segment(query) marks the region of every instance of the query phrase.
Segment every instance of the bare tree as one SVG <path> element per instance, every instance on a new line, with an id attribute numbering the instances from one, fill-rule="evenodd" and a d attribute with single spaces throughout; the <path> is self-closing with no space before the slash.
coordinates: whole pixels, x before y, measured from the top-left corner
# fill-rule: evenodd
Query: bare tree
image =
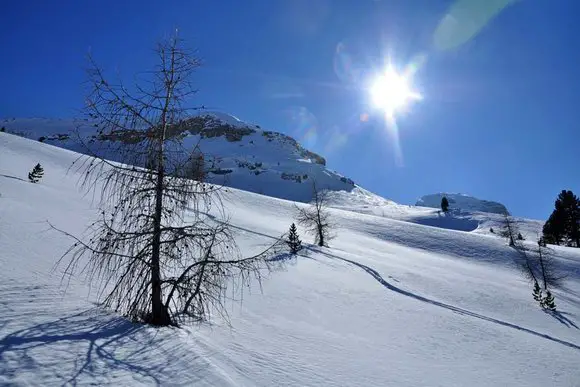
<path id="1" fill-rule="evenodd" d="M 539 240 L 537 246 L 535 249 L 535 251 L 539 265 L 543 287 L 547 291 L 549 287 L 557 287 L 561 285 L 562 281 L 565 277 L 563 274 L 559 273 L 554 257 L 554 253 L 552 249 L 545 247 Z"/>
<path id="2" fill-rule="evenodd" d="M 101 148 L 90 157 L 80 157 L 76 164 L 83 173 L 82 186 L 88 190 L 99 189 L 101 217 L 88 228 L 89 240 L 66 233 L 76 241 L 58 262 L 66 264 L 65 274 L 73 274 L 82 265 L 91 282 L 96 282 L 106 305 L 129 316 L 158 326 L 175 325 L 183 318 L 206 319 L 214 312 L 225 314 L 226 287 L 231 284 L 236 291 L 254 279 L 260 280 L 263 273 L 271 268 L 271 257 L 284 242 L 280 240 L 261 253 L 247 258 L 241 256 L 223 209 L 219 188 L 203 181 L 203 173 L 191 174 L 191 168 L 196 169 L 203 158 L 199 149 L 185 151 L 175 129 L 190 112 L 185 106 L 194 91 L 189 78 L 200 63 L 193 54 L 183 49 L 181 40 L 174 36 L 157 46 L 158 66 L 131 91 L 120 82 L 112 83 L 105 78 L 102 70 L 91 59 L 90 88 L 86 109 L 89 121 L 97 130 Z M 107 156 L 123 163 L 114 163 L 107 160 Z"/>
<path id="3" fill-rule="evenodd" d="M 316 243 L 320 246 L 328 246 L 328 242 L 334 237 L 331 234 L 333 226 L 330 220 L 330 215 L 328 211 L 329 194 L 327 190 L 321 190 L 317 189 L 316 181 L 313 184 L 313 199 L 308 207 L 296 207 L 298 223 L 306 228 L 309 233 L 314 234 Z"/>
<path id="4" fill-rule="evenodd" d="M 519 233 L 518 226 L 509 213 L 505 212 L 503 216 L 501 227 L 499 233 L 500 236 L 508 239 L 509 243 L 509 246 L 515 246 L 515 241 Z"/>

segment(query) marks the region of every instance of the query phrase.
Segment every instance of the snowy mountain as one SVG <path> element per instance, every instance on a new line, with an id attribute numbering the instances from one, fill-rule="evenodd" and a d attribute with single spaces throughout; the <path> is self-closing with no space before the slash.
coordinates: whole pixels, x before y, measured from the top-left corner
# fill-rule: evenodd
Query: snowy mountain
<path id="1" fill-rule="evenodd" d="M 316 181 L 317 188 L 335 191 L 360 192 L 360 188 L 356 186 L 352 180 L 326 168 L 326 160 L 321 156 L 304 148 L 293 137 L 274 131 L 262 130 L 259 126 L 246 123 L 233 116 L 219 112 L 209 112 L 183 121 L 178 127 L 172 128 L 172 135 L 181 138 L 184 146 L 183 157 L 187 157 L 198 146 L 203 154 L 209 181 L 231 187 L 275 197 L 305 202 L 312 198 L 312 182 Z M 134 138 L 114 134 L 99 135 L 94 127 L 86 122 L 76 122 L 72 120 L 38 119 L 7 119 L 0 122 L 9 132 L 82 153 L 86 153 L 86 148 L 80 145 L 73 133 L 78 127 L 82 138 L 91 151 L 109 159 L 118 161 L 118 147 L 126 143 L 133 144 Z M 371 194 L 365 191 L 365 195 Z"/>
<path id="2" fill-rule="evenodd" d="M 281 271 L 273 272 L 264 282 L 262 291 L 244 292 L 243 303 L 233 302 L 229 306 L 231 326 L 217 316 L 211 324 L 188 325 L 181 328 L 153 328 L 135 324 L 101 307 L 83 275 L 61 282 L 63 268 L 54 264 L 73 241 L 47 227 L 47 222 L 78 236 L 100 214 L 95 206 L 99 198 L 81 193 L 76 186 L 79 174 L 69 168 L 78 153 L 0 132 L 0 306 L 0 386 L 121 385 L 232 386 L 501 386 L 578 386 L 580 343 L 580 250 L 554 246 L 554 259 L 559 270 L 567 276 L 563 285 L 554 291 L 559 313 L 545 313 L 532 298 L 530 283 L 523 278 L 517 265 L 518 255 L 502 238 L 477 232 L 476 224 L 448 229 L 420 223 L 419 219 L 439 219 L 436 209 L 400 205 L 356 191 L 350 207 L 346 191 L 336 191 L 331 213 L 336 235 L 329 248 L 311 246 L 312 236 L 297 228 L 306 248 Z M 295 215 L 293 202 L 233 189 L 226 192 L 225 209 L 236 232 L 236 240 L 244 254 L 251 254 L 285 231 Z M 44 178 L 37 184 L 28 183 L 26 175 L 37 162 L 45 169 Z M 495 221 L 494 214 L 474 213 L 478 224 Z M 535 228 L 533 221 L 521 220 L 524 225 Z"/>
<path id="3" fill-rule="evenodd" d="M 499 214 L 503 214 L 507 212 L 507 210 L 505 206 L 499 203 L 491 201 L 479 199 L 465 194 L 441 193 L 437 193 L 435 194 L 425 195 L 416 202 L 416 206 L 439 208 L 441 207 L 441 201 L 444 196 L 449 200 L 449 209 L 456 209 Z"/>

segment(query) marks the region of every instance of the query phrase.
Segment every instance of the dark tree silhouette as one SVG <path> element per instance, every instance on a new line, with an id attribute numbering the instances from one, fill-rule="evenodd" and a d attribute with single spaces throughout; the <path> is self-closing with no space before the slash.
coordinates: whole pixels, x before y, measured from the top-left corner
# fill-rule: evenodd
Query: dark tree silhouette
<path id="1" fill-rule="evenodd" d="M 574 245 L 580 248 L 580 199 L 574 195 L 572 191 L 562 190 L 558 196 L 552 213 L 544 225 L 543 230 L 543 238 L 547 243 L 560 244 L 563 240 L 569 245 Z"/>
<path id="2" fill-rule="evenodd" d="M 551 310 L 555 310 L 554 296 L 550 291 L 551 288 L 560 286 L 564 276 L 558 273 L 553 256 L 553 252 L 544 246 L 540 238 L 535 249 L 528 249 L 518 242 L 517 248 L 522 257 L 522 271 L 525 277 L 529 279 L 534 284 L 533 293 L 534 300 L 538 301 L 540 306 Z"/>
<path id="3" fill-rule="evenodd" d="M 287 242 L 288 245 L 292 254 L 297 254 L 302 248 L 302 244 L 297 231 L 296 225 L 293 222 L 290 227 Z"/>
<path id="4" fill-rule="evenodd" d="M 40 163 L 37 163 L 33 169 L 29 172 L 28 177 L 29 181 L 33 183 L 38 183 L 43 176 L 44 175 L 44 171 Z"/>
<path id="5" fill-rule="evenodd" d="M 535 301 L 541 303 L 543 299 L 542 289 L 538 283 L 534 281 L 533 297 Z"/>
<path id="6" fill-rule="evenodd" d="M 441 201 L 441 208 L 443 212 L 448 212 L 449 208 L 449 203 L 448 199 L 444 196 Z"/>
<path id="7" fill-rule="evenodd" d="M 547 289 L 545 298 L 543 300 L 543 307 L 551 311 L 556 311 L 556 306 L 554 297 L 550 291 L 548 290 Z"/>

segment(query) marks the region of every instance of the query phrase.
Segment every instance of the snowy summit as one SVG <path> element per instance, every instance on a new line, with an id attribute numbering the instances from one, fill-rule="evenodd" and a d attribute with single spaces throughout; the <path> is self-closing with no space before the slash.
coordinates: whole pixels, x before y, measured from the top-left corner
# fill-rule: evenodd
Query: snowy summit
<path id="1" fill-rule="evenodd" d="M 314 181 L 319 189 L 350 192 L 359 189 L 352 180 L 326 168 L 326 160 L 321 156 L 306 149 L 290 136 L 275 131 L 263 130 L 259 126 L 246 123 L 231 115 L 220 112 L 207 112 L 183 121 L 179 127 L 175 128 L 174 135 L 180 138 L 183 144 L 183 156 L 187 156 L 198 147 L 204 157 L 204 162 L 209 181 L 231 187 L 275 197 L 297 201 L 306 202 L 312 198 L 312 185 Z M 124 141 L 131 143 L 132 139 L 111 135 L 99 135 L 96 129 L 88 123 L 69 120 L 43 119 L 7 119 L 0 122 L 10 132 L 19 134 L 29 138 L 82 153 L 93 153 L 115 160 L 118 154 L 118 147 L 122 147 Z M 76 131 L 77 126 L 86 147 L 79 144 Z"/>

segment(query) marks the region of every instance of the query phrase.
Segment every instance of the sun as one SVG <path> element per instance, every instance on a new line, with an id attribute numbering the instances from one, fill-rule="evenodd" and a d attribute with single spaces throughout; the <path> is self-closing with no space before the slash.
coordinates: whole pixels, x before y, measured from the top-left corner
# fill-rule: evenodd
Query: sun
<path id="1" fill-rule="evenodd" d="M 389 66 L 383 73 L 377 76 L 372 82 L 370 89 L 370 94 L 374 105 L 378 108 L 382 109 L 388 117 L 393 117 L 396 111 L 400 110 L 407 106 L 412 101 L 422 99 L 421 95 L 411 89 L 410 82 L 407 76 L 398 74 L 396 70 Z"/>

